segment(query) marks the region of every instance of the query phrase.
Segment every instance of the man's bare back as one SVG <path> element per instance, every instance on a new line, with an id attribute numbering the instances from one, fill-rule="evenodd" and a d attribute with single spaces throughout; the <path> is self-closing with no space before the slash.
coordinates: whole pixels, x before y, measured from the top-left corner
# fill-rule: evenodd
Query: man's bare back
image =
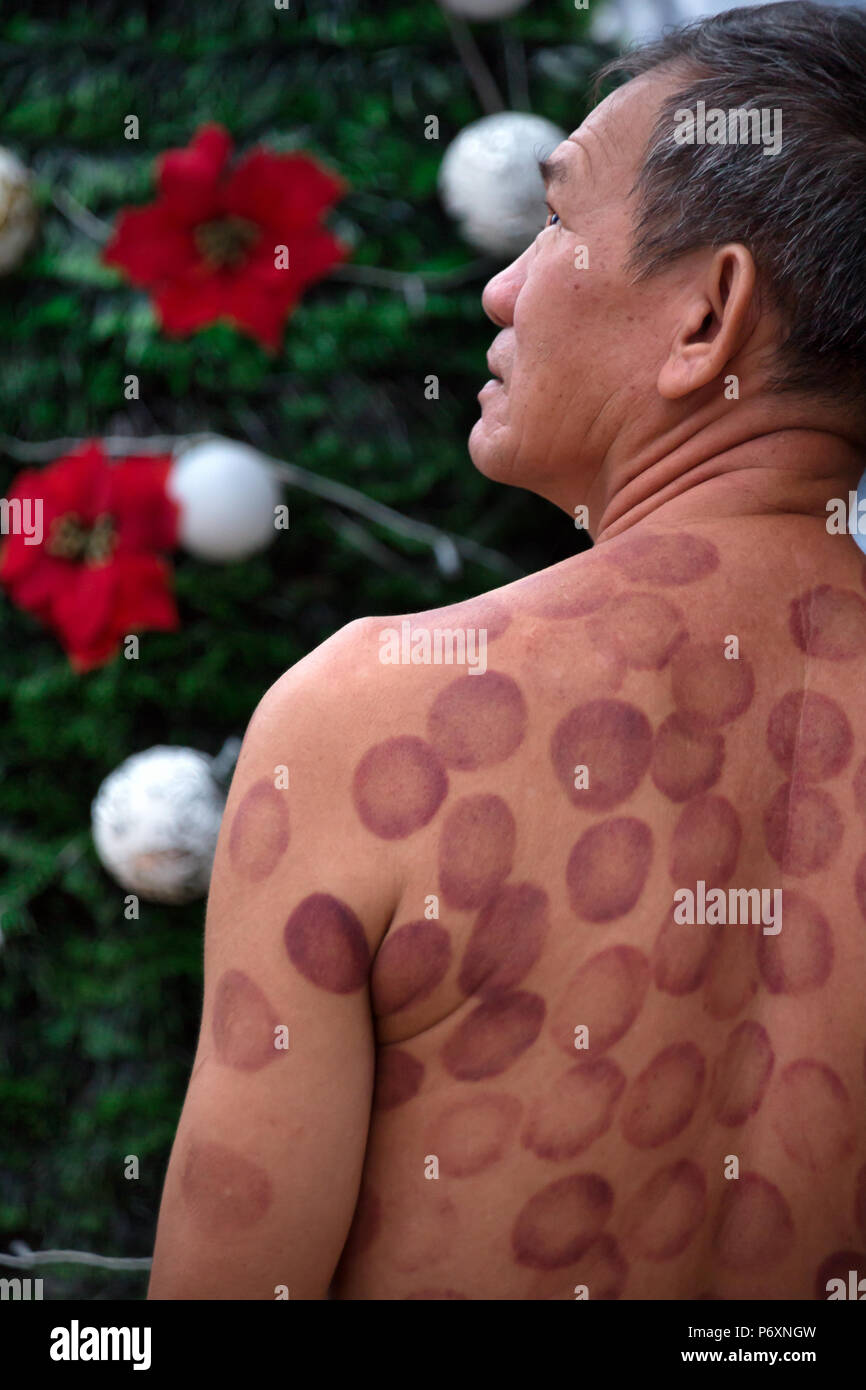
<path id="1" fill-rule="evenodd" d="M 345 627 L 272 686 L 252 718 L 230 791 L 211 884 L 205 939 L 205 985 L 199 1046 L 164 1188 L 151 1297 L 411 1299 L 813 1299 L 866 1272 L 865 998 L 866 987 L 866 589 L 863 557 L 849 537 L 828 532 L 827 502 L 848 496 L 863 471 L 862 189 L 845 161 L 862 102 L 850 46 L 866 53 L 863 17 L 781 4 L 722 15 L 667 43 L 545 160 L 549 221 L 530 246 L 486 285 L 481 304 L 497 328 L 468 452 L 482 474 L 546 497 L 571 519 L 581 509 L 595 549 L 478 600 L 410 618 L 409 660 L 383 662 L 383 638 L 404 620 L 369 618 Z M 686 97 L 705 100 L 708 62 L 721 107 L 774 83 L 796 135 L 771 162 L 760 151 L 744 173 L 719 150 L 687 150 L 669 129 Z M 486 671 L 411 660 L 417 630 L 487 632 Z M 848 77 L 831 97 L 815 82 L 814 36 Z M 826 208 L 841 224 L 826 287 L 810 255 L 827 244 Z M 816 196 L 814 149 L 826 150 L 830 184 Z M 663 200 L 647 223 L 637 175 Z"/>
<path id="2" fill-rule="evenodd" d="M 591 1298 L 826 1298 L 826 1280 L 863 1264 L 866 1240 L 866 1131 L 863 1108 L 866 884 L 866 600 L 861 552 L 811 519 L 790 516 L 662 530 L 649 525 L 472 604 L 428 616 L 430 625 L 487 627 L 491 638 L 484 676 L 442 667 L 404 667 L 391 678 L 403 691 L 373 734 L 351 784 L 357 810 L 372 834 L 397 833 L 406 876 L 399 904 L 373 964 L 370 993 L 376 1015 L 377 1084 L 359 1208 L 335 1286 L 343 1298 L 572 1299 L 583 1285 Z M 680 925 L 673 920 L 674 891 L 717 888 L 730 889 L 765 889 L 763 922 Z M 784 889 L 781 931 L 770 915 L 776 889 Z"/>

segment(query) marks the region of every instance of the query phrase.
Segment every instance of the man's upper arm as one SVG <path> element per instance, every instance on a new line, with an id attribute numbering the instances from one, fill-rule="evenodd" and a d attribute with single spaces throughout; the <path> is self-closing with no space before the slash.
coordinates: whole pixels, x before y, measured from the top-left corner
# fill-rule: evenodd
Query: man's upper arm
<path id="1" fill-rule="evenodd" d="M 369 962 L 389 922 L 397 898 L 393 855 L 361 826 L 350 799 L 353 772 L 377 713 L 378 685 L 363 624 L 352 624 L 287 673 L 265 696 L 250 723 L 232 784 L 217 850 L 207 911 L 203 1016 L 196 1057 L 162 1198 L 150 1295 L 157 1298 L 274 1298 L 280 1285 L 294 1298 L 323 1298 L 351 1223 L 365 1151 L 373 1080 L 374 1041 L 367 983 Z"/>

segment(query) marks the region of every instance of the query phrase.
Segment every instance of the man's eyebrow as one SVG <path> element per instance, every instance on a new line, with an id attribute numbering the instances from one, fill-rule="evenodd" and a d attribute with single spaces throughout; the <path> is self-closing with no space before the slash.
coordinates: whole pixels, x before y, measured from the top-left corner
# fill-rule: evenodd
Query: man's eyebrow
<path id="1" fill-rule="evenodd" d="M 539 171 L 546 187 L 552 184 L 565 182 L 569 177 L 569 169 L 567 163 L 560 159 L 545 158 L 537 160 Z"/>

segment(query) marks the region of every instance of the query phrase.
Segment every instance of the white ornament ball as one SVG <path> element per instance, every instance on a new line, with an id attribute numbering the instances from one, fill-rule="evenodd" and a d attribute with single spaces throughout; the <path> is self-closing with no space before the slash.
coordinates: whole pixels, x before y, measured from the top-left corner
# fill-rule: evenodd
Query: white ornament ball
<path id="1" fill-rule="evenodd" d="M 527 5 L 530 0 L 442 0 L 443 7 L 448 10 L 471 20 L 490 20 L 508 17 Z"/>
<path id="2" fill-rule="evenodd" d="M 601 9 L 595 8 L 591 16 L 589 29 L 590 37 L 601 44 L 623 44 L 660 38 L 665 28 L 681 25 L 731 9 L 751 6 L 756 0 L 607 0 Z M 830 4 L 853 4 L 856 0 L 830 0 Z"/>
<path id="3" fill-rule="evenodd" d="M 15 155 L 5 148 L 0 148 L 0 275 L 13 271 L 24 258 L 35 237 L 38 225 L 38 211 L 31 192 L 32 184 L 30 173 Z"/>
<path id="4" fill-rule="evenodd" d="M 203 560 L 224 563 L 242 560 L 266 548 L 275 537 L 275 508 L 280 502 L 280 486 L 266 460 L 249 446 L 226 439 L 212 439 L 191 445 L 176 458 L 168 477 L 167 490 L 180 507 L 179 541 L 190 553 Z"/>
<path id="5" fill-rule="evenodd" d="M 458 222 L 464 239 L 481 251 L 511 258 L 522 253 L 545 224 L 546 216 L 544 185 L 537 167 L 537 159 L 546 157 L 567 135 L 554 124 L 539 116 L 516 112 L 506 112 L 487 116 L 465 127 L 446 149 L 439 172 L 439 190 L 445 208 Z"/>
<path id="6" fill-rule="evenodd" d="M 101 863 L 123 887 L 147 900 L 176 904 L 190 901 L 207 893 L 225 799 L 211 772 L 212 758 L 187 747 L 157 746 L 128 758 L 103 781 L 92 805 L 92 834 Z"/>

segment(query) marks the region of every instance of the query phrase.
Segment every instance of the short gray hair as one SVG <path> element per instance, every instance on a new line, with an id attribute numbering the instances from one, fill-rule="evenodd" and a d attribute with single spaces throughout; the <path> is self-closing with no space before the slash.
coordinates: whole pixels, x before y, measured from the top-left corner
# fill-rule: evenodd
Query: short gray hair
<path id="1" fill-rule="evenodd" d="M 836 9 L 800 0 L 726 11 L 676 30 L 607 63 L 595 77 L 595 98 L 606 78 L 617 73 L 630 78 L 666 66 L 683 84 L 663 102 L 633 192 L 638 196 L 637 222 L 628 267 L 643 280 L 692 250 L 736 241 L 749 247 L 755 260 L 761 289 L 780 314 L 785 331 L 769 388 L 778 392 L 795 391 L 853 405 L 866 417 L 866 12 L 858 9 Z M 780 153 L 766 157 L 760 144 L 687 144 L 674 141 L 675 111 L 695 108 L 701 99 L 710 108 L 780 109 L 783 133 Z"/>

